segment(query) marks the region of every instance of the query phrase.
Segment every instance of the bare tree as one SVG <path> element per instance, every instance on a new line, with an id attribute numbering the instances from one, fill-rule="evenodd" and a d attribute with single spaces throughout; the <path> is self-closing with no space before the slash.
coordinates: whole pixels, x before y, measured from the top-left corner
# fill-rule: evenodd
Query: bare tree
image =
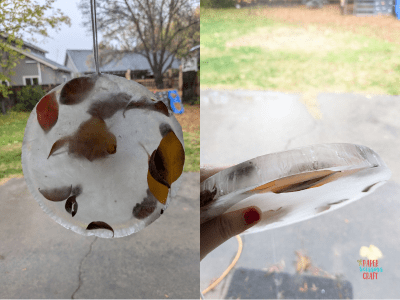
<path id="1" fill-rule="evenodd" d="M 199 43 L 200 23 L 200 16 L 198 8 L 199 4 L 199 0 L 115 0 L 111 1 L 105 0 L 97 0 L 97 16 L 98 30 L 103 33 L 103 38 L 106 43 L 116 43 L 120 50 L 135 51 L 145 57 L 149 63 L 154 75 L 157 88 L 163 88 L 163 73 L 169 69 L 177 56 L 184 56 L 191 47 Z M 81 0 L 79 7 L 88 20 L 83 25 L 90 27 L 90 3 L 86 0 Z"/>

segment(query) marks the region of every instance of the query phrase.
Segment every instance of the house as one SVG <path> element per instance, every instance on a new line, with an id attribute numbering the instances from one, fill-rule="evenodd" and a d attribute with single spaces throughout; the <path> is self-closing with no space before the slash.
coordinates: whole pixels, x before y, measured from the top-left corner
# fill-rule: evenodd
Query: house
<path id="1" fill-rule="evenodd" d="M 120 76 L 125 76 L 126 72 L 130 70 L 132 79 L 142 79 L 152 77 L 153 75 L 150 65 L 146 58 L 142 55 L 137 53 L 126 51 L 110 52 L 112 56 L 107 56 L 105 52 L 100 52 L 99 54 L 100 68 L 101 73 L 105 73 Z M 67 50 L 64 64 L 67 68 L 71 69 L 73 73 L 73 77 L 78 77 L 87 74 L 95 73 L 93 54 L 93 50 Z M 179 69 L 180 61 L 175 59 L 172 64 L 171 69 Z M 167 61 L 170 62 L 171 58 Z"/>
<path id="2" fill-rule="evenodd" d="M 51 60 L 45 57 L 47 51 L 40 48 L 25 41 L 21 49 L 13 46 L 11 47 L 25 56 L 25 58 L 21 59 L 15 68 L 12 69 L 16 75 L 10 76 L 11 82 L 3 82 L 1 83 L 10 86 L 39 85 L 55 85 L 60 84 L 69 80 L 72 78 L 71 71 L 70 69 Z M 2 73 L 2 69 L 0 65 L 0 70 Z"/>

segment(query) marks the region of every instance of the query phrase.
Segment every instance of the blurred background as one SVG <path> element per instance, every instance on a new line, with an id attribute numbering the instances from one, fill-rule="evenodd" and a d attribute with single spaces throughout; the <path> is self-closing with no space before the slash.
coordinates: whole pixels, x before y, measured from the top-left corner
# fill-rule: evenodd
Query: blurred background
<path id="1" fill-rule="evenodd" d="M 399 234 L 398 207 L 400 191 L 400 165 L 398 157 L 400 146 L 400 122 L 397 117 L 400 107 L 400 30 L 394 1 L 328 1 L 226 1 L 217 5 L 215 1 L 201 1 L 201 147 L 200 164 L 227 165 L 236 164 L 260 155 L 321 143 L 350 143 L 364 145 L 376 151 L 392 171 L 392 178 L 383 186 L 367 197 L 320 217 L 273 230 L 242 236 L 243 248 L 240 253 L 237 239 L 233 238 L 208 255 L 201 263 L 201 288 L 205 298 L 253 299 L 270 298 L 399 298 L 400 289 L 392 286 L 399 279 L 397 253 L 400 246 Z M 359 269 L 358 260 L 377 259 L 382 271 L 372 280 Z M 230 265 L 239 251 L 240 256 L 226 276 L 212 290 L 208 289 Z"/>

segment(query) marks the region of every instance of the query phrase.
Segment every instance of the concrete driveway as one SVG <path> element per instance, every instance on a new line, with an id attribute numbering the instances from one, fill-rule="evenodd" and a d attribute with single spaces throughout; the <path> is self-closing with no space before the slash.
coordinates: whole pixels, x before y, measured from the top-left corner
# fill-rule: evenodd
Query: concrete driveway
<path id="1" fill-rule="evenodd" d="M 199 298 L 199 173 L 184 173 L 180 191 L 164 214 L 152 224 L 140 232 L 127 237 L 115 239 L 104 239 L 93 237 L 84 237 L 62 227 L 45 214 L 31 195 L 23 178 L 12 179 L 0 187 L 0 298 L 65 298 L 154 298 L 158 299 L 175 298 Z"/>
<path id="2" fill-rule="evenodd" d="M 236 164 L 260 155 L 320 143 L 352 143 L 368 146 L 379 154 L 392 171 L 392 179 L 369 196 L 323 216 L 282 228 L 243 236 L 243 251 L 235 267 L 215 289 L 206 294 L 205 298 L 345 298 L 400 298 L 400 286 L 394 283 L 400 282 L 400 262 L 398 255 L 400 248 L 400 153 L 400 96 L 367 96 L 348 94 L 319 94 L 317 98 L 322 119 L 314 119 L 300 100 L 300 95 L 258 91 L 225 91 L 201 90 L 201 164 L 227 165 Z M 233 238 L 207 256 L 201 263 L 201 290 L 203 290 L 225 270 L 237 252 L 237 240 Z M 359 255 L 361 247 L 375 245 L 384 255 L 378 261 L 382 271 L 376 280 L 364 280 L 357 259 L 368 259 Z M 296 262 L 299 256 L 295 251 L 309 257 L 311 272 L 296 273 Z M 269 275 L 268 270 L 276 271 Z"/>

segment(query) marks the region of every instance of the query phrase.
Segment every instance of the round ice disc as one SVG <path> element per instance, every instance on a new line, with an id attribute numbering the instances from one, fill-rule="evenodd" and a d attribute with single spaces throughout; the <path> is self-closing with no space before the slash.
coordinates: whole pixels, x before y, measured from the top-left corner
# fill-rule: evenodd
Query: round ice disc
<path id="1" fill-rule="evenodd" d="M 184 163 L 184 146 L 182 129 L 169 107 L 143 86 L 135 82 L 116 76 L 102 74 L 73 79 L 55 88 L 40 100 L 31 113 L 26 126 L 22 149 L 22 164 L 24 176 L 30 192 L 46 213 L 54 220 L 65 227 L 86 236 L 93 235 L 101 237 L 120 237 L 129 235 L 142 229 L 157 219 L 167 208 L 172 196 L 176 195 Z"/>
<path id="2" fill-rule="evenodd" d="M 201 224 L 221 214 L 251 206 L 258 206 L 262 211 L 261 219 L 258 224 L 248 229 L 245 233 L 251 233 L 283 226 L 308 219 L 321 214 L 326 213 L 350 203 L 372 192 L 387 181 L 392 174 L 380 157 L 372 150 L 364 146 L 349 144 L 320 144 L 262 156 L 247 161 L 224 170 L 210 177 L 201 183 Z"/>

